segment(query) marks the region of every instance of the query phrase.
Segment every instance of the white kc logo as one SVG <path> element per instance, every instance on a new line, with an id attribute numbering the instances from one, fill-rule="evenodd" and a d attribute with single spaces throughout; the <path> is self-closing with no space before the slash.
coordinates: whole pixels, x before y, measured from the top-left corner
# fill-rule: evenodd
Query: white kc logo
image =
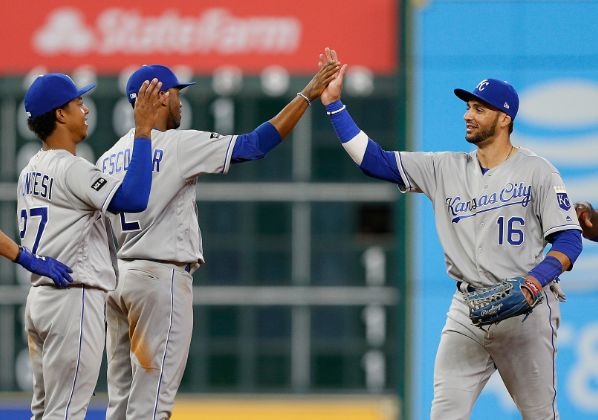
<path id="1" fill-rule="evenodd" d="M 486 80 L 482 80 L 476 87 L 476 88 L 478 91 L 482 91 L 486 88 L 485 87 L 489 85 L 489 84 L 488 80 L 484 79 Z"/>

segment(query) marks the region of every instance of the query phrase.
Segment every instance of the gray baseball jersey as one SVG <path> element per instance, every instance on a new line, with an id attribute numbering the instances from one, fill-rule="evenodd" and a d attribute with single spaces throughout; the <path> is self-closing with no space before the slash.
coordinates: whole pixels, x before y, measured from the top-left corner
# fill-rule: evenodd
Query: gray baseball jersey
<path id="1" fill-rule="evenodd" d="M 580 229 L 559 173 L 549 162 L 526 149 L 519 148 L 515 155 L 483 174 L 476 153 L 396 153 L 398 167 L 405 185 L 403 191 L 422 191 L 432 200 L 438 235 L 443 247 L 449 276 L 475 287 L 491 286 L 508 277 L 524 275 L 543 259 L 549 234 L 568 229 Z M 434 375 L 434 396 L 431 419 L 469 419 L 475 400 L 492 374 L 497 370 L 525 419 L 557 419 L 555 364 L 557 330 L 560 320 L 559 301 L 549 285 L 542 290 L 544 300 L 523 323 L 522 316 L 512 318 L 483 330 L 472 325 L 462 294 L 455 291 L 436 357 Z"/>
<path id="2" fill-rule="evenodd" d="M 153 130 L 152 135 L 153 161 L 152 188 L 147 209 L 142 213 L 112 215 L 111 219 L 118 245 L 119 281 L 117 289 L 108 295 L 107 308 L 108 409 L 107 419 L 141 418 L 146 419 L 170 419 L 175 397 L 184 372 L 191 340 L 193 319 L 191 271 L 204 261 L 201 236 L 196 209 L 196 184 L 198 175 L 206 173 L 227 173 L 236 136 L 221 136 L 213 133 L 190 130 L 168 130 L 164 132 Z M 104 172 L 122 178 L 127 168 L 133 142 L 133 130 L 124 136 L 98 160 L 97 164 Z"/>
<path id="3" fill-rule="evenodd" d="M 516 154 L 500 165 L 482 174 L 476 153 L 443 153 L 397 152 L 398 167 L 405 184 L 405 191 L 421 191 L 432 200 L 438 235 L 444 250 L 448 273 L 453 279 L 465 281 L 474 287 L 491 286 L 508 277 L 527 273 L 543 259 L 543 251 L 547 243 L 545 238 L 555 232 L 570 229 L 580 229 L 575 212 L 571 206 L 562 180 L 557 170 L 549 162 L 526 149 L 520 147 Z"/>
<path id="4" fill-rule="evenodd" d="M 191 130 L 168 130 L 164 132 L 152 130 L 153 168 L 152 188 L 147 209 L 143 213 L 110 215 L 118 244 L 118 259 L 137 259 L 158 260 L 182 263 L 204 263 L 200 228 L 198 224 L 196 206 L 196 182 L 199 175 L 209 173 L 225 173 L 229 170 L 231 156 L 236 136 L 222 136 L 214 133 Z M 97 165 L 105 173 L 122 179 L 127 168 L 133 144 L 134 129 L 125 135 L 111 148 L 99 158 Z"/>
<path id="5" fill-rule="evenodd" d="M 17 213 L 21 243 L 34 251 L 60 259 L 73 268 L 73 283 L 67 290 L 56 289 L 51 279 L 32 274 L 32 286 L 27 297 L 25 320 L 33 372 L 32 418 L 83 418 L 94 390 L 100 367 L 105 338 L 105 321 L 104 314 L 106 291 L 116 287 L 116 277 L 113 266 L 114 257 L 110 251 L 107 228 L 103 214 L 120 183 L 118 179 L 105 175 L 90 163 L 63 150 L 41 150 L 29 162 L 20 175 L 18 183 Z"/>
<path id="6" fill-rule="evenodd" d="M 116 285 L 116 278 L 113 267 L 113 260 L 108 247 L 108 232 L 103 215 L 121 181 L 114 177 L 103 174 L 91 163 L 64 150 L 40 150 L 29 162 L 19 175 L 17 213 L 21 243 L 37 253 L 54 257 L 62 261 L 73 269 L 73 284 L 83 284 L 111 291 Z M 51 279 L 32 274 L 32 282 L 33 286 L 54 284 Z"/>

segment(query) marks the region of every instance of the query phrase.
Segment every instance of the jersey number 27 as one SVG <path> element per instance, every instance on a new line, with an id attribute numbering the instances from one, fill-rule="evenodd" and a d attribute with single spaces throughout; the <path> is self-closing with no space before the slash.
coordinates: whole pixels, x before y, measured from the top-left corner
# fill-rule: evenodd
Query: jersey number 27
<path id="1" fill-rule="evenodd" d="M 32 207 L 27 213 L 27 209 L 21 209 L 20 214 L 20 220 L 19 227 L 20 225 L 19 235 L 22 240 L 25 236 L 27 230 L 29 218 L 39 217 L 40 219 L 38 226 L 37 232 L 35 238 L 34 243 L 31 250 L 34 253 L 36 253 L 46 225 L 48 220 L 48 207 Z"/>

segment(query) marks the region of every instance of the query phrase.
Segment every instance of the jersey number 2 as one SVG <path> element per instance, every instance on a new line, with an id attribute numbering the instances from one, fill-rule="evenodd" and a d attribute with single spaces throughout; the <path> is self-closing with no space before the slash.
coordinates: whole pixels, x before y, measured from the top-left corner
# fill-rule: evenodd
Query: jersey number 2
<path id="1" fill-rule="evenodd" d="M 34 253 L 36 253 L 44 230 L 48 220 L 48 207 L 34 207 L 29 210 L 29 214 L 27 213 L 27 209 L 21 209 L 20 213 L 21 223 L 21 228 L 19 232 L 20 238 L 23 239 L 26 233 L 28 220 L 29 217 L 40 217 L 40 220 L 32 249 L 30 250 Z"/>
<path id="2" fill-rule="evenodd" d="M 502 216 L 500 216 L 497 221 L 498 227 L 498 243 L 502 245 L 504 242 L 505 238 L 508 243 L 515 246 L 521 245 L 524 241 L 524 230 L 517 228 L 525 225 L 524 219 L 520 217 L 511 217 L 505 223 L 505 218 Z"/>
<path id="3" fill-rule="evenodd" d="M 120 218 L 121 228 L 123 232 L 129 232 L 136 231 L 140 230 L 140 225 L 138 221 L 132 221 L 130 222 L 126 220 L 124 211 L 119 213 Z"/>

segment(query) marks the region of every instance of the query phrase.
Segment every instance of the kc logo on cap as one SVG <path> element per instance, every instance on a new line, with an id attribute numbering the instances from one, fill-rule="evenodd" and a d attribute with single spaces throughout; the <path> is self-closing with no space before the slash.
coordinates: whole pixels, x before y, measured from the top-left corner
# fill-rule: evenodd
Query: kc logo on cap
<path id="1" fill-rule="evenodd" d="M 481 91 L 483 91 L 486 86 L 490 84 L 489 83 L 488 80 L 483 80 L 476 86 L 476 90 Z"/>
<path id="2" fill-rule="evenodd" d="M 514 88 L 508 82 L 496 79 L 484 79 L 477 84 L 473 92 L 462 89 L 454 89 L 455 95 L 464 101 L 475 99 L 479 100 L 505 113 L 514 119 L 517 114 L 519 105 L 519 98 Z"/>

